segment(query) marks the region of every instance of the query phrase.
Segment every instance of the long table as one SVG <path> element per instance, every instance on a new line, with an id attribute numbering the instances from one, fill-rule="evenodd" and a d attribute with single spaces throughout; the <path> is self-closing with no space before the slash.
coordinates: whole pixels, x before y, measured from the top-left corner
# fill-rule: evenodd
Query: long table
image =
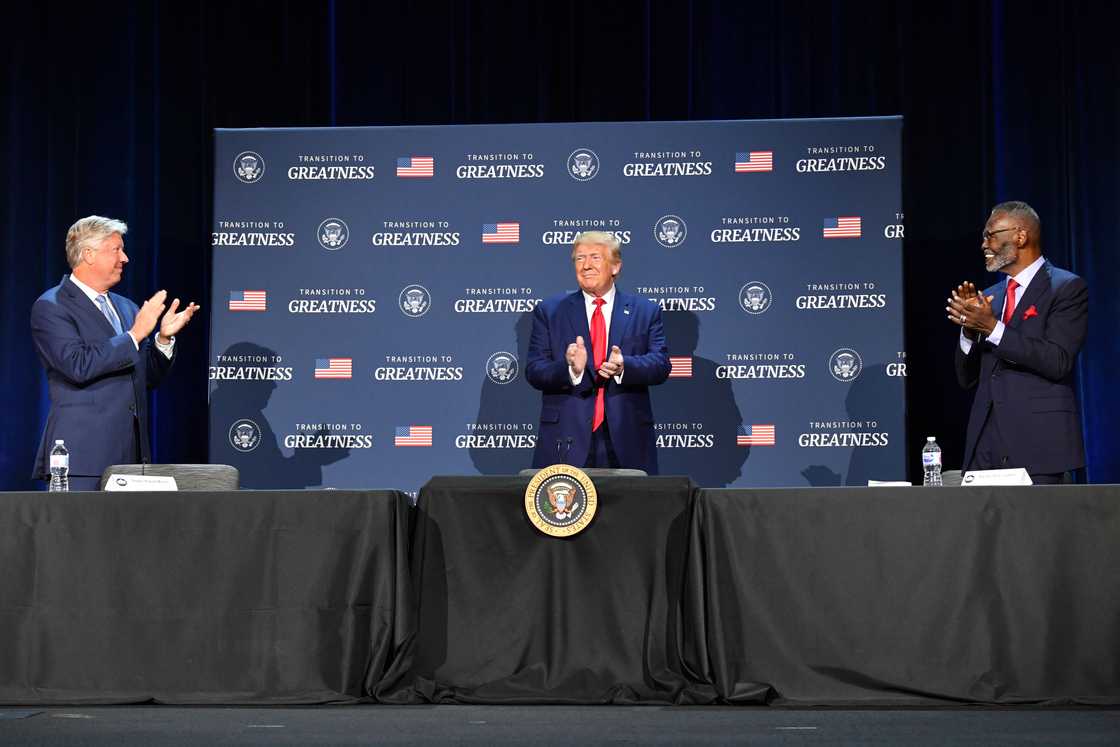
<path id="1" fill-rule="evenodd" d="M 520 510 L 524 479 L 451 478 L 434 480 L 420 493 L 412 562 L 419 624 L 409 697 L 428 702 L 605 702 L 789 704 L 1120 703 L 1120 490 L 1116 486 L 1005 488 L 881 488 L 697 490 L 678 478 L 614 478 L 597 480 L 601 503 L 594 523 L 575 539 L 557 540 L 539 535 Z"/>
<path id="2" fill-rule="evenodd" d="M 420 492 L 412 544 L 412 568 L 418 629 L 413 642 L 411 668 L 393 702 L 548 703 L 652 703 L 711 702 L 712 688 L 689 678 L 680 659 L 680 596 L 684 588 L 694 488 L 688 478 L 597 478 L 598 511 L 591 525 L 579 535 L 562 539 L 544 536 L 529 522 L 523 507 L 527 477 L 434 477 Z"/>
<path id="3" fill-rule="evenodd" d="M 686 595 L 690 634 L 684 659 L 702 680 L 712 683 L 721 699 L 731 703 L 841 704 L 1051 703 L 1120 704 L 1120 486 L 1040 486 L 1023 488 L 863 488 L 699 491 L 695 508 L 688 579 L 698 581 Z"/>
<path id="4" fill-rule="evenodd" d="M 546 538 L 528 522 L 521 503 L 527 477 L 434 478 L 421 492 L 416 509 L 393 491 L 298 491 L 154 494 L 0 494 L 0 703 L 305 703 L 336 702 L 877 704 L 1036 703 L 1120 704 L 1120 486 L 1004 488 L 850 488 L 699 490 L 685 478 L 599 478 L 599 512 L 589 528 L 572 539 Z"/>
<path id="5" fill-rule="evenodd" d="M 398 615 L 408 613 L 410 593 L 405 563 L 408 498 L 390 491 L 250 491 L 229 493 L 0 493 L 0 703 L 304 703 L 353 701 L 364 698 L 394 661 L 409 626 Z"/>

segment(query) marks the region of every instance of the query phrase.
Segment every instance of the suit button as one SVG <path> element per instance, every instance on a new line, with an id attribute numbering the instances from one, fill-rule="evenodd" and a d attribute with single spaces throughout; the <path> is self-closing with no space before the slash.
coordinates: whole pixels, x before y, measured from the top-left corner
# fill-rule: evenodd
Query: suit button
<path id="1" fill-rule="evenodd" d="M 131 413 L 135 413 L 136 411 L 136 406 L 134 403 L 129 405 L 129 409 Z"/>

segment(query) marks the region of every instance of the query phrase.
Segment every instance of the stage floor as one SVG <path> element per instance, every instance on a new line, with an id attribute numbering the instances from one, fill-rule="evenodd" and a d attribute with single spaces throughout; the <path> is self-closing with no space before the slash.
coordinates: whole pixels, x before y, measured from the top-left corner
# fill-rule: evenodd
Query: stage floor
<path id="1" fill-rule="evenodd" d="M 578 744 L 704 744 L 819 745 L 830 744 L 936 745 L 953 744 L 1000 745 L 1047 744 L 1114 745 L 1120 742 L 1120 709 L 1090 708 L 1058 708 L 804 709 L 755 707 L 469 706 L 360 706 L 226 707 L 114 706 L 51 708 L 0 707 L 0 744 L 156 745 L 201 744 L 334 744 L 469 745 Z"/>

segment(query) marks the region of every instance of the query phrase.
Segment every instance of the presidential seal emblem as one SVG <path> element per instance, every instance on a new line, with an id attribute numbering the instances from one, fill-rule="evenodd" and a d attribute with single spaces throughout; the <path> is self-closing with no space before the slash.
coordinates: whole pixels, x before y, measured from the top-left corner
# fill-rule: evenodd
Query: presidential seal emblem
<path id="1" fill-rule="evenodd" d="M 758 281 L 753 281 L 744 285 L 740 290 L 739 297 L 741 308 L 749 314 L 761 314 L 770 308 L 772 301 L 772 293 L 767 285 Z"/>
<path id="2" fill-rule="evenodd" d="M 846 383 L 853 381 L 859 376 L 863 368 L 862 358 L 854 349 L 842 348 L 835 351 L 829 359 L 830 372 L 836 380 Z"/>
<path id="3" fill-rule="evenodd" d="M 349 240 L 349 230 L 347 225 L 343 220 L 335 218 L 328 218 L 319 225 L 317 232 L 317 237 L 320 244 L 326 250 L 333 251 L 343 248 Z"/>
<path id="4" fill-rule="evenodd" d="M 600 167 L 599 158 L 595 152 L 587 148 L 579 148 L 570 154 L 567 164 L 569 176 L 578 181 L 590 181 L 598 174 Z"/>
<path id="5" fill-rule="evenodd" d="M 413 284 L 404 288 L 399 295 L 399 307 L 406 316 L 416 318 L 425 315 L 431 306 L 431 295 L 425 287 Z"/>
<path id="6" fill-rule="evenodd" d="M 259 426 L 253 421 L 249 419 L 240 419 L 233 424 L 229 431 L 229 441 L 235 450 L 245 453 L 253 451 L 260 444 L 262 432 Z"/>
<path id="7" fill-rule="evenodd" d="M 586 473 L 575 467 L 564 464 L 557 464 L 540 470 L 527 485 L 524 499 L 525 511 L 531 523 L 542 532 L 552 537 L 571 537 L 583 531 L 595 516 L 598 502 L 596 488 Z"/>
<path id="8" fill-rule="evenodd" d="M 669 214 L 661 217 L 654 226 L 654 235 L 659 244 L 667 248 L 675 248 L 683 243 L 687 235 L 687 227 L 683 219 L 676 215 Z"/>
<path id="9" fill-rule="evenodd" d="M 504 350 L 490 355 L 486 365 L 486 372 L 489 380 L 496 384 L 506 384 L 515 380 L 518 374 L 518 361 L 515 355 Z"/>
<path id="10" fill-rule="evenodd" d="M 236 156 L 233 166 L 235 175 L 238 180 L 244 183 L 253 183 L 258 181 L 263 175 L 265 168 L 264 160 L 258 153 L 251 151 L 245 151 Z"/>

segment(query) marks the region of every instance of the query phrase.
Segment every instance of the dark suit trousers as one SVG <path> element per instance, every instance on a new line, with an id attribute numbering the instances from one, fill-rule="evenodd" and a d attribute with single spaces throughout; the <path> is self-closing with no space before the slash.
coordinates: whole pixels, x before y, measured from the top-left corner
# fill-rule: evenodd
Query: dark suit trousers
<path id="1" fill-rule="evenodd" d="M 965 470 L 981 470 L 1010 468 L 1016 466 L 1009 463 L 1008 450 L 1000 432 L 996 409 L 993 405 L 989 410 L 985 421 L 978 438 L 971 464 L 965 466 Z"/>
<path id="2" fill-rule="evenodd" d="M 71 491 L 96 491 L 101 489 L 100 484 L 101 476 L 72 475 L 69 480 Z M 139 424 L 138 418 L 132 417 L 133 426 L 131 436 L 132 445 L 130 450 L 132 454 L 132 463 L 141 464 L 141 456 Z M 44 488 L 49 487 L 49 480 L 44 482 Z"/>
<path id="3" fill-rule="evenodd" d="M 619 468 L 619 461 L 612 446 L 607 422 L 604 420 L 599 429 L 593 431 L 586 467 L 613 468 Z"/>
<path id="4" fill-rule="evenodd" d="M 966 470 L 1004 469 L 1018 466 L 1007 456 L 1008 452 L 1001 434 L 995 408 L 991 407 L 978 438 L 971 465 L 966 466 Z M 1030 473 L 1033 484 L 1039 485 L 1070 484 L 1074 481 L 1069 472 L 1048 474 L 1038 473 Z"/>

